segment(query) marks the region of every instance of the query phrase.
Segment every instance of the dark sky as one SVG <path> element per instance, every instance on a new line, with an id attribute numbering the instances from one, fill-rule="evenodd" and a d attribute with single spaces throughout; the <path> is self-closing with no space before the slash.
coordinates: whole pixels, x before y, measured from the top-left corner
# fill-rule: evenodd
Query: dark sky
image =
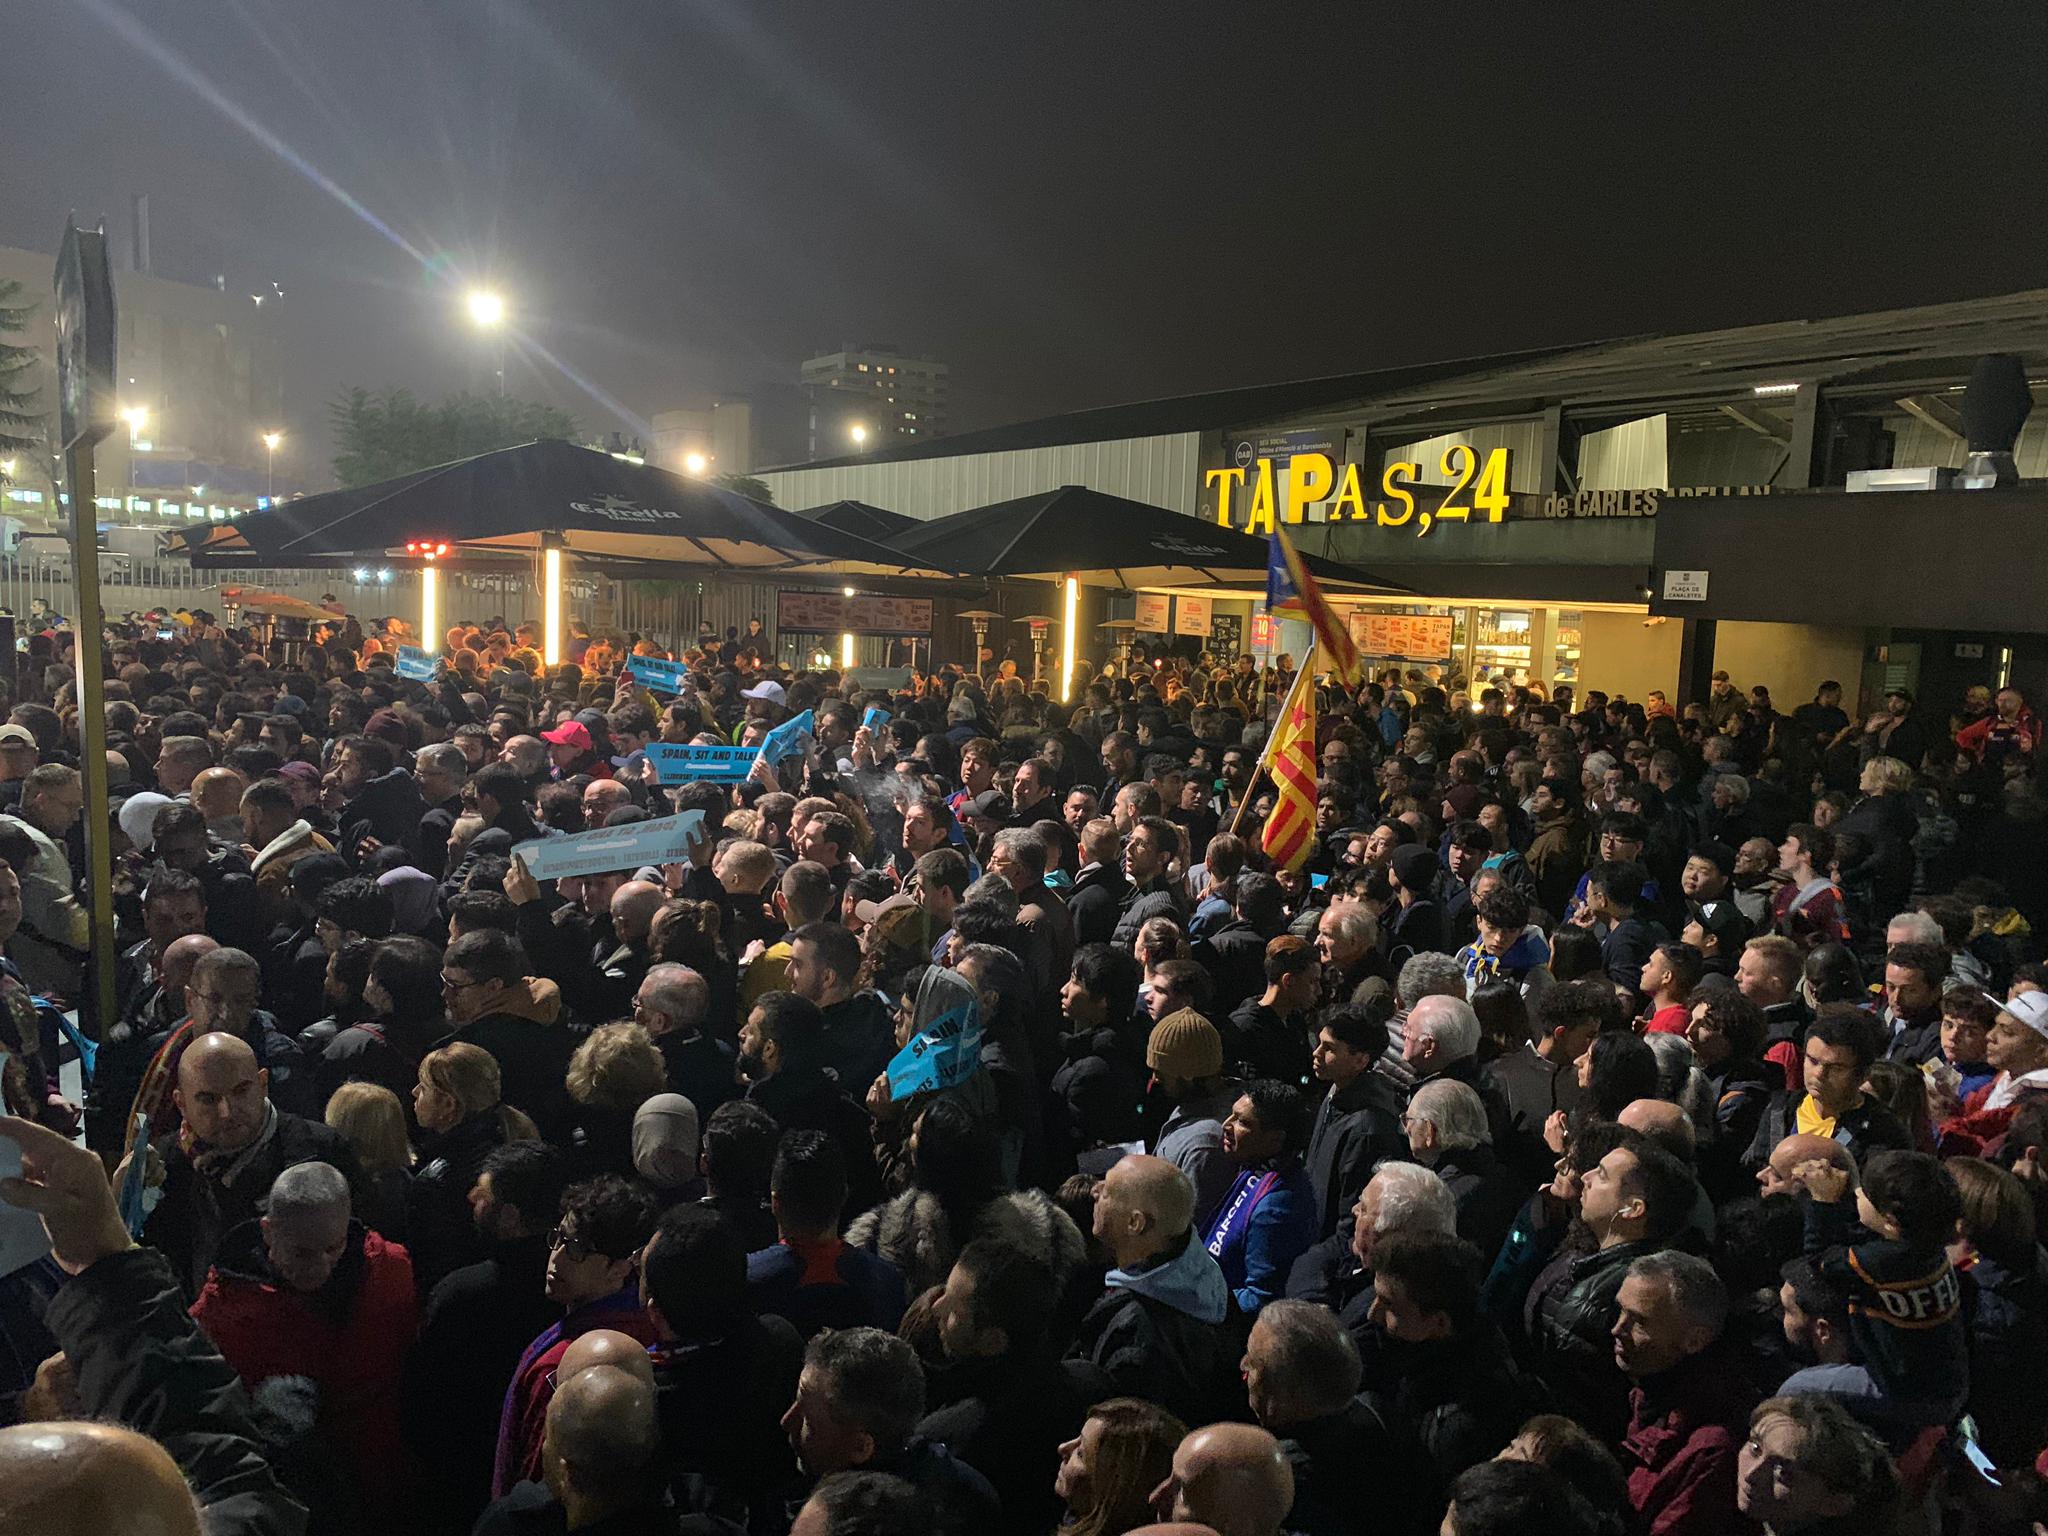
<path id="1" fill-rule="evenodd" d="M 324 402 L 345 385 L 405 384 L 431 396 L 483 379 L 482 348 L 458 320 L 458 295 L 475 278 L 503 287 L 534 344 L 512 363 L 512 389 L 568 405 L 587 429 L 611 430 L 703 391 L 793 377 L 797 358 L 845 340 L 888 340 L 952 363 L 960 427 L 1140 397 L 1601 337 L 1884 307 L 2048 284 L 2048 25 L 2038 4 L 1975 7 L 1966 25 L 1927 5 L 1618 7 L 1139 4 L 791 4 L 730 0 L 70 0 L 12 8 L 0 184 L 0 243 L 52 249 L 67 209 L 106 215 L 124 250 L 130 194 L 151 194 L 157 271 L 246 290 L 278 281 L 294 443 L 317 444 Z M 600 405 L 538 347 L 624 410 Z"/>

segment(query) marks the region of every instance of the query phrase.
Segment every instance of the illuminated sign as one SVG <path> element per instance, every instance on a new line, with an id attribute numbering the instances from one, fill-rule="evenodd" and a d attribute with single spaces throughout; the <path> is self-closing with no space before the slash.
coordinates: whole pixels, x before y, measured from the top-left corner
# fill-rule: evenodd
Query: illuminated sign
<path id="1" fill-rule="evenodd" d="M 1305 521 L 1309 506 L 1328 502 L 1324 522 L 1367 521 L 1382 528 L 1411 528 L 1420 537 L 1440 523 L 1482 521 L 1498 524 L 1505 519 L 1510 503 L 1507 447 L 1496 447 L 1483 456 L 1469 445 L 1453 444 L 1444 451 L 1439 468 L 1449 486 L 1421 485 L 1422 465 L 1411 460 L 1388 463 L 1380 477 L 1379 499 L 1367 504 L 1360 464 L 1346 463 L 1340 472 L 1328 454 L 1318 451 L 1292 453 L 1277 474 L 1271 457 L 1204 472 L 1205 484 L 1218 492 L 1217 519 L 1222 526 L 1233 526 L 1233 500 L 1238 491 L 1246 492 L 1245 533 L 1270 535 L 1277 519 L 1293 525 Z"/>

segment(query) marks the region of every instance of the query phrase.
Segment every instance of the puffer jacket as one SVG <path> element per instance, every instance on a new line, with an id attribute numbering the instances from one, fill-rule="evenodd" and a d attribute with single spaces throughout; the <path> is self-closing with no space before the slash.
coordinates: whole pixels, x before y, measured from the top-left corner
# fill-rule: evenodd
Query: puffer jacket
<path id="1" fill-rule="evenodd" d="M 967 1239 L 997 1238 L 1044 1262 L 1052 1272 L 1056 1290 L 1062 1289 L 1085 1257 L 1085 1242 L 1074 1222 L 1041 1191 L 1030 1189 L 998 1196 L 980 1211 L 970 1234 L 955 1234 L 939 1199 L 923 1189 L 910 1188 L 856 1219 L 846 1230 L 845 1242 L 877 1254 L 902 1271 L 911 1297 L 944 1282 Z"/>
<path id="2" fill-rule="evenodd" d="M 1221 1269 L 1192 1231 L 1179 1250 L 1137 1270 L 1111 1270 L 1105 1292 L 1088 1311 L 1068 1358 L 1090 1361 L 1107 1376 L 1118 1392 L 1158 1402 L 1189 1425 L 1244 1418 L 1246 1407 L 1237 1368 L 1242 1354 L 1238 1332 L 1228 1326 L 1231 1299 Z"/>

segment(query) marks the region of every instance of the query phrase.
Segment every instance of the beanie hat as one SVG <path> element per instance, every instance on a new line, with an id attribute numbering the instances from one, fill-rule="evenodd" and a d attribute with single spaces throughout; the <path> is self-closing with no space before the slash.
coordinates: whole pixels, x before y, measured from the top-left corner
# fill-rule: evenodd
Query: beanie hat
<path id="1" fill-rule="evenodd" d="M 1437 868 L 1436 855 L 1429 849 L 1415 844 L 1394 849 L 1391 859 L 1392 872 L 1404 888 L 1418 896 L 1426 896 L 1433 887 Z"/>
<path id="2" fill-rule="evenodd" d="M 1185 1008 L 1169 1014 L 1155 1025 L 1149 1036 L 1146 1053 L 1147 1066 L 1157 1074 L 1185 1080 L 1203 1079 L 1219 1074 L 1223 1066 L 1223 1042 L 1217 1028 L 1193 1008 Z"/>

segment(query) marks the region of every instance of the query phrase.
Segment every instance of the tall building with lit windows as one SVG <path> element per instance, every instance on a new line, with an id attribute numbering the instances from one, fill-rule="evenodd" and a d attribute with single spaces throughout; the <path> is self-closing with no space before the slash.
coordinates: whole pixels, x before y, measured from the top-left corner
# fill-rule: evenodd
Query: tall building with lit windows
<path id="1" fill-rule="evenodd" d="M 917 442 L 943 435 L 948 427 L 949 370 L 945 363 L 907 355 L 893 345 L 848 346 L 805 360 L 800 367 L 800 380 L 810 403 L 810 445 L 813 456 Z"/>

